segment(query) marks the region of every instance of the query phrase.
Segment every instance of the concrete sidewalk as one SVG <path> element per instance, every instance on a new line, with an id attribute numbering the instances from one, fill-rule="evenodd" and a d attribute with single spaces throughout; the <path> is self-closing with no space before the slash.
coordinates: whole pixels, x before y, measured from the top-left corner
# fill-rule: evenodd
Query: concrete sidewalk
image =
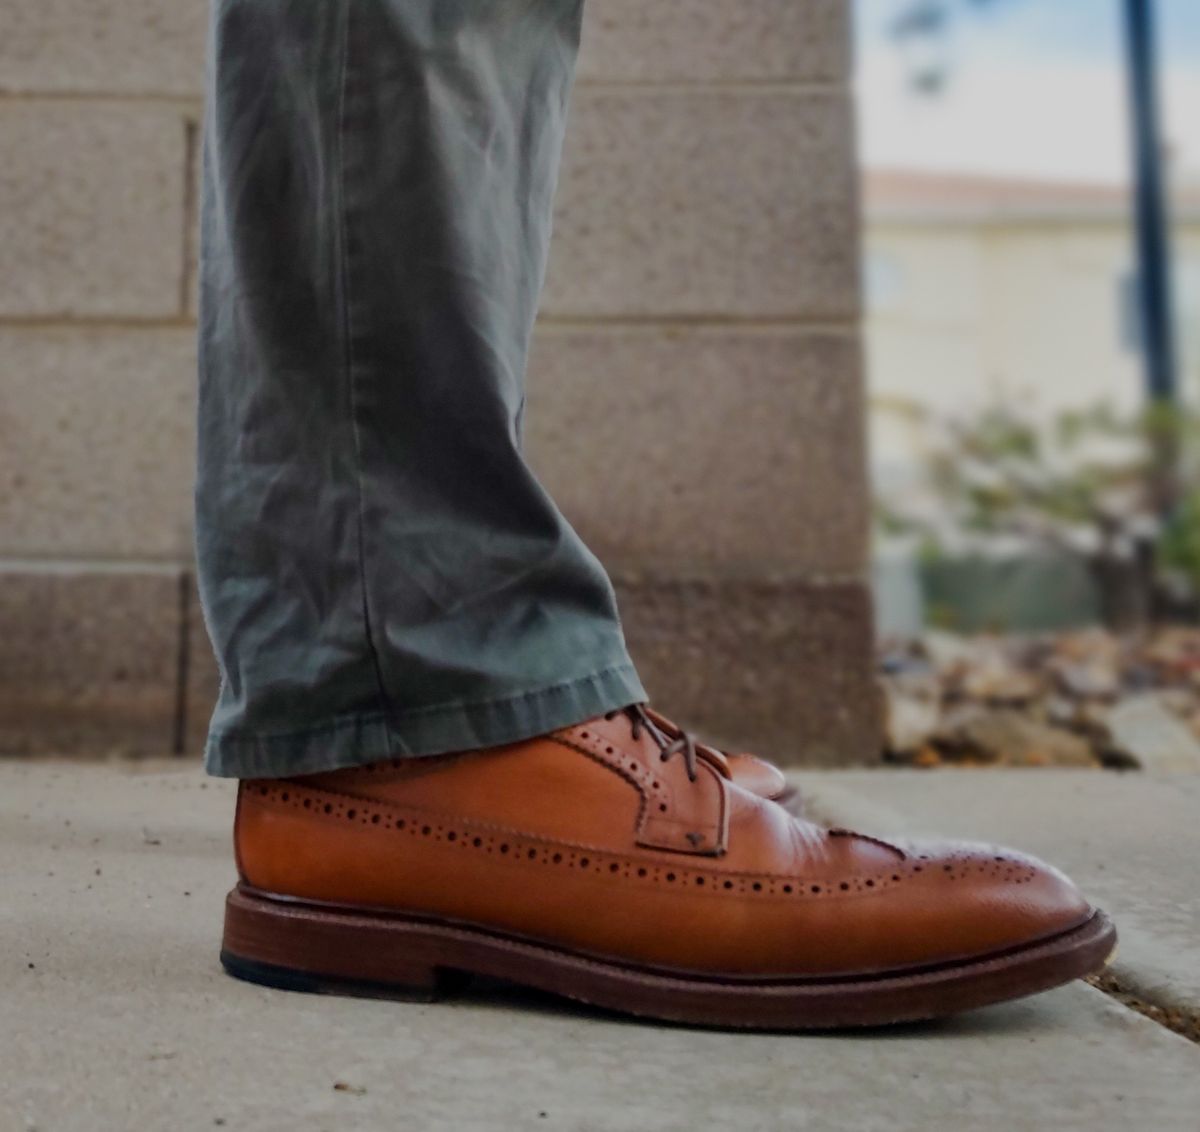
<path id="1" fill-rule="evenodd" d="M 233 792 L 192 765 L 0 763 L 0 1130 L 346 1129 L 634 1129 L 841 1130 L 1116 1130 L 1138 1125 L 1195 1132 L 1200 1108 L 1200 1048 L 1084 984 L 944 1023 L 843 1037 L 740 1035 L 641 1025 L 500 987 L 482 987 L 451 1003 L 426 1006 L 290 995 L 238 983 L 222 975 L 216 960 L 223 896 L 233 877 L 227 838 Z M 1127 967 L 1149 955 L 1174 994 L 1196 985 L 1193 815 L 1199 783 L 1104 776 L 982 773 L 804 776 L 815 806 L 848 823 L 864 815 L 902 824 L 902 811 L 947 832 L 1006 833 L 1078 870 L 1140 942 L 1126 948 Z M 1132 865 L 1126 870 L 1108 849 L 1110 834 Z"/>

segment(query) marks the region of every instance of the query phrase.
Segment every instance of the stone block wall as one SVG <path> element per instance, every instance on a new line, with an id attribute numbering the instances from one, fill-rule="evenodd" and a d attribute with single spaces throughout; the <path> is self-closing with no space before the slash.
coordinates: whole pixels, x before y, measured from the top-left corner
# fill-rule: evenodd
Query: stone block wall
<path id="1" fill-rule="evenodd" d="M 857 228 L 846 0 L 590 0 L 547 290 L 532 363 L 527 439 L 532 461 L 568 515 L 615 575 L 630 643 L 659 706 L 717 739 L 767 748 L 784 761 L 848 762 L 876 754 L 880 708 L 872 677 L 870 608 L 863 581 L 867 520 L 857 296 Z M 201 741 L 216 682 L 191 579 L 196 193 L 207 4 L 200 0 L 0 0 L 0 478 L 0 751 L 194 751 Z"/>

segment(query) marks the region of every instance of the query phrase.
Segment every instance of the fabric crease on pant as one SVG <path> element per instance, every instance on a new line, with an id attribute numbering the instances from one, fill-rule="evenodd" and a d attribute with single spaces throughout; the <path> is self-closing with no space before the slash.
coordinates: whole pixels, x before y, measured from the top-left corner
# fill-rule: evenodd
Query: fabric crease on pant
<path id="1" fill-rule="evenodd" d="M 203 163 L 196 531 L 201 600 L 223 679 L 205 756 L 211 773 L 242 777 L 280 776 L 517 741 L 646 698 L 624 644 L 611 582 L 526 465 L 519 444 L 525 367 L 550 236 L 551 214 L 580 27 L 580 0 L 212 0 Z"/>

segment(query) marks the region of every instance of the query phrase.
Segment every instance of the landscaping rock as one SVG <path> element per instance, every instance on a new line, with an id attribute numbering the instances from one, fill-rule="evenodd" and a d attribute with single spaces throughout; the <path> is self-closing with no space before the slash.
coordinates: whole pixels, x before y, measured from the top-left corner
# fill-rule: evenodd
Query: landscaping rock
<path id="1" fill-rule="evenodd" d="M 1200 768 L 1200 627 L 1170 626 L 1124 638 L 1099 629 L 1043 637 L 959 636 L 938 631 L 911 642 L 890 641 L 881 657 L 881 676 L 889 701 L 886 760 L 933 767 L 942 763 L 1170 768 Z"/>
<path id="2" fill-rule="evenodd" d="M 940 718 L 938 701 L 906 693 L 894 687 L 886 686 L 886 733 L 889 750 L 898 753 L 916 752 L 925 745 L 938 729 Z"/>
<path id="3" fill-rule="evenodd" d="M 1093 767 L 1099 765 L 1092 746 L 1084 739 L 1068 731 L 1047 725 L 1021 712 L 1013 710 L 982 710 L 967 714 L 951 732 L 939 736 L 936 745 L 944 759 L 988 765 L 1022 766 Z"/>
<path id="4" fill-rule="evenodd" d="M 1200 742 L 1191 729 L 1170 706 L 1162 694 L 1145 693 L 1125 700 L 1109 712 L 1108 724 L 1111 746 L 1141 768 L 1159 771 L 1200 771 Z"/>

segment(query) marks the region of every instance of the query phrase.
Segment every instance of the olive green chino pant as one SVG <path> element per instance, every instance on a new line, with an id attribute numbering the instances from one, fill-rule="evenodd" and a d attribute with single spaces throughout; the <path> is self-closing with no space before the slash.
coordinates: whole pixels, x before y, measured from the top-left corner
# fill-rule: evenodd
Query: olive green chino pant
<path id="1" fill-rule="evenodd" d="M 505 743 L 545 732 L 646 698 L 627 653 L 609 579 L 531 473 L 521 454 L 524 372 L 550 235 L 551 211 L 579 34 L 582 0 L 212 0 L 203 161 L 198 479 L 196 490 L 197 558 L 203 609 L 223 677 L 205 754 L 211 773 L 238 777 L 281 776 Z"/>

